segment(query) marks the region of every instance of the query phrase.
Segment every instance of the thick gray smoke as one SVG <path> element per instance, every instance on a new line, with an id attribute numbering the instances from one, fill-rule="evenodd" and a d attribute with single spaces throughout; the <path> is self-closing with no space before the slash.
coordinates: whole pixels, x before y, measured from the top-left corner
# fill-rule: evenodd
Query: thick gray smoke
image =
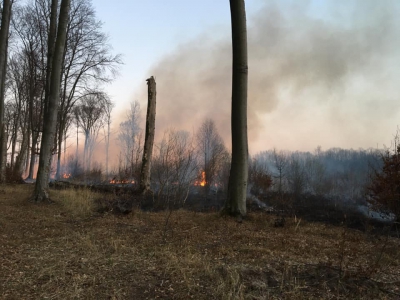
<path id="1" fill-rule="evenodd" d="M 327 1 L 322 12 L 318 12 L 310 1 L 274 2 L 270 1 L 255 15 L 248 15 L 249 72 L 249 83 L 248 124 L 251 153 L 274 147 L 303 150 L 314 149 L 318 144 L 326 148 L 334 146 L 347 147 L 372 147 L 389 141 L 398 124 L 400 92 L 399 84 L 400 44 L 399 3 L 392 1 L 359 0 L 355 1 Z M 158 97 L 157 118 L 158 135 L 167 127 L 192 131 L 196 129 L 207 116 L 213 118 L 226 142 L 230 142 L 231 54 L 230 27 L 223 32 L 207 32 L 176 48 L 174 52 L 165 56 L 148 73 L 156 76 Z M 140 96 L 144 108 L 146 94 Z"/>

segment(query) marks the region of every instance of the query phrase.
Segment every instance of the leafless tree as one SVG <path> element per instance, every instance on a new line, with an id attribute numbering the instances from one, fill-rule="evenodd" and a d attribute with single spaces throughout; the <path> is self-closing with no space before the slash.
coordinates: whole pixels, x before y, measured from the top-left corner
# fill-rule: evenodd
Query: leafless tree
<path id="1" fill-rule="evenodd" d="M 288 158 L 286 154 L 282 151 L 277 151 L 274 147 L 273 152 L 273 164 L 276 171 L 276 173 L 274 176 L 278 181 L 278 190 L 279 194 L 282 194 L 284 181 L 286 172 L 286 168 L 288 164 Z"/>
<path id="2" fill-rule="evenodd" d="M 62 56 L 65 46 L 66 35 L 70 6 L 70 0 L 62 0 L 60 9 L 57 36 L 54 41 L 51 41 L 49 36 L 49 46 L 48 55 L 53 52 L 52 49 L 54 49 L 54 55 L 51 60 L 51 66 L 50 79 L 46 79 L 49 84 L 48 96 L 46 96 L 44 120 L 43 133 L 41 143 L 39 164 L 37 178 L 33 198 L 35 202 L 47 201 L 49 197 L 47 192 L 49 181 L 52 153 L 51 149 L 54 144 L 54 139 L 56 131 L 58 106 L 59 106 L 60 85 L 62 61 Z M 54 22 L 56 18 L 52 17 L 56 12 L 57 0 L 52 0 L 51 21 L 50 28 L 55 27 Z"/>
<path id="3" fill-rule="evenodd" d="M 209 190 L 210 186 L 214 183 L 217 176 L 222 167 L 223 159 L 226 153 L 226 149 L 223 140 L 219 134 L 216 127 L 214 121 L 210 119 L 206 119 L 202 124 L 198 131 L 196 135 L 197 147 L 199 154 L 199 165 L 201 166 L 204 173 L 205 185 L 207 191 Z"/>
<path id="4" fill-rule="evenodd" d="M 10 96 L 7 103 L 7 110 L 10 117 L 7 132 L 8 137 L 11 150 L 10 161 L 10 166 L 14 175 L 17 176 L 17 174 L 22 175 L 22 163 L 27 156 L 28 146 L 27 142 L 29 133 L 28 130 L 28 113 L 26 97 L 26 91 L 27 81 L 25 77 L 24 65 L 20 63 L 20 54 L 18 53 L 9 59 L 8 77 L 10 79 L 9 92 Z M 17 145 L 19 139 L 20 141 L 19 151 L 17 157 Z"/>
<path id="5" fill-rule="evenodd" d="M 270 175 L 270 171 L 268 167 L 267 162 L 259 157 L 255 157 L 250 160 L 249 165 L 249 180 L 248 189 L 250 193 L 256 196 L 259 194 L 264 194 L 271 187 L 273 182 L 272 180 L 272 176 Z"/>
<path id="6" fill-rule="evenodd" d="M 306 173 L 304 161 L 302 158 L 293 153 L 288 162 L 287 170 L 287 174 L 288 186 L 289 190 L 295 198 L 300 197 L 304 191 L 306 186 Z"/>
<path id="7" fill-rule="evenodd" d="M 84 162 L 84 170 L 87 171 L 91 169 L 92 156 L 95 144 L 96 144 L 99 131 L 104 125 L 105 121 L 106 113 L 109 108 L 107 107 L 112 105 L 108 97 L 103 93 L 98 93 L 96 94 L 92 94 L 85 96 L 81 99 L 81 103 L 75 107 L 75 116 L 77 123 L 84 133 L 85 139 L 83 160 Z"/>
<path id="8" fill-rule="evenodd" d="M 7 69 L 8 46 L 9 32 L 9 27 L 10 23 L 13 0 L 3 0 L 2 13 L 1 17 L 0 40 L 0 182 L 5 182 L 5 178 L 6 154 L 7 152 L 6 147 L 7 139 L 5 129 L 4 118 L 5 110 L 4 112 L 5 92 L 5 85 Z"/>
<path id="9" fill-rule="evenodd" d="M 30 143 L 30 155 L 29 172 L 28 177 L 32 179 L 34 176 L 34 172 L 39 143 L 43 125 L 43 115 L 46 98 L 49 93 L 49 77 L 45 76 L 50 75 L 52 51 L 54 47 L 54 43 L 50 43 L 50 39 L 54 39 L 56 31 L 56 20 L 57 12 L 51 16 L 51 6 L 47 0 L 36 0 L 27 3 L 23 6 L 18 7 L 15 12 L 15 18 L 13 18 L 13 30 L 18 38 L 15 47 L 18 51 L 14 55 L 14 61 L 22 66 L 25 86 L 22 90 L 26 95 L 28 118 L 28 145 Z M 51 31 L 48 20 L 54 18 Z M 52 3 L 53 9 L 57 10 L 58 6 L 58 3 Z"/>
<path id="10" fill-rule="evenodd" d="M 12 24 L 13 33 L 16 38 L 13 49 L 14 53 L 11 62 L 12 74 L 20 76 L 13 76 L 13 80 L 17 81 L 13 88 L 14 97 L 22 99 L 26 104 L 27 112 L 25 120 L 21 122 L 23 130 L 21 130 L 22 137 L 21 150 L 18 156 L 18 165 L 15 172 L 19 172 L 20 169 L 21 157 L 27 158 L 25 151 L 28 151 L 30 145 L 30 160 L 26 158 L 26 164 L 29 165 L 28 171 L 29 171 L 28 177 L 33 179 L 34 175 L 35 164 L 43 123 L 43 114 L 46 96 L 49 92 L 50 77 L 46 78 L 46 73 L 50 74 L 51 64 L 50 60 L 54 46 L 54 39 L 56 31 L 56 23 L 57 11 L 52 15 L 53 21 L 51 33 L 49 23 L 51 7 L 47 0 L 37 0 L 26 3 L 22 6 L 16 7 Z M 52 3 L 54 9 L 58 10 L 58 2 Z M 51 35 L 53 43 L 50 43 L 49 33 Z M 42 14 L 44 7 L 46 11 Z M 17 83 L 20 81 L 24 82 L 21 84 Z M 44 91 L 47 87 L 47 93 Z"/>
<path id="11" fill-rule="evenodd" d="M 327 192 L 326 187 L 327 187 L 326 182 L 326 168 L 323 164 L 319 156 L 318 155 L 314 156 L 310 156 L 306 158 L 305 163 L 305 167 L 306 179 L 308 188 L 308 192 L 312 194 L 321 195 L 325 192 Z"/>
<path id="12" fill-rule="evenodd" d="M 184 131 L 167 130 L 164 134 L 162 141 L 156 147 L 153 163 L 152 172 L 152 177 L 154 180 L 154 186 L 153 190 L 158 191 L 158 198 L 163 199 L 167 202 L 174 201 L 175 204 L 184 204 L 190 191 L 190 188 L 196 179 L 198 174 L 198 169 L 196 151 L 189 133 Z"/>
<path id="13" fill-rule="evenodd" d="M 164 132 L 164 136 L 161 142 L 156 146 L 156 150 L 154 154 L 154 159 L 152 171 L 152 176 L 154 180 L 154 185 L 157 187 L 153 190 L 158 190 L 158 197 L 164 193 L 164 189 L 168 189 L 168 186 L 172 184 L 173 177 L 172 172 L 173 174 L 172 166 L 174 147 L 175 147 L 174 140 L 175 131 L 171 130 L 169 132 L 167 131 Z"/>
<path id="14" fill-rule="evenodd" d="M 109 149 L 110 143 L 111 127 L 112 117 L 111 115 L 114 105 L 115 104 L 110 102 L 110 104 L 105 106 L 105 121 L 106 125 L 104 130 L 105 132 L 104 137 L 105 135 L 106 164 L 106 175 L 110 174 L 109 173 Z"/>
<path id="15" fill-rule="evenodd" d="M 12 52 L 14 64 L 18 66 L 18 81 L 10 83 L 13 101 L 20 104 L 22 114 L 18 114 L 14 120 L 20 129 L 15 126 L 8 126 L 10 132 L 11 164 L 16 166 L 18 160 L 18 171 L 24 163 L 29 166 L 29 177 L 34 177 L 35 162 L 41 140 L 44 114 L 47 110 L 48 98 L 50 94 L 51 76 L 57 30 L 57 20 L 60 10 L 59 1 L 53 0 L 28 0 L 13 9 L 13 33 L 14 38 Z M 66 139 L 71 122 L 74 118 L 73 108 L 85 96 L 98 93 L 100 85 L 109 82 L 114 79 L 117 72 L 117 68 L 121 61 L 121 55 L 113 55 L 107 37 L 102 31 L 102 23 L 97 19 L 91 0 L 70 0 L 70 11 L 66 31 L 66 40 L 61 57 L 62 65 L 61 69 L 60 102 L 58 106 L 57 125 L 51 152 L 57 154 L 57 176 L 60 176 L 61 158 L 66 151 Z M 31 160 L 27 159 L 29 149 Z"/>
<path id="16" fill-rule="evenodd" d="M 155 134 L 155 128 L 156 106 L 156 83 L 155 79 L 152 75 L 151 77 L 147 79 L 148 91 L 148 102 L 146 118 L 146 123 L 143 153 L 141 170 L 140 179 L 140 190 L 143 192 L 147 192 L 150 188 L 151 167 L 152 161 L 153 149 Z"/>
<path id="17" fill-rule="evenodd" d="M 142 153 L 141 136 L 141 130 L 139 125 L 140 109 L 139 101 L 135 101 L 130 104 L 130 108 L 127 112 L 126 118 L 127 117 L 126 121 L 121 122 L 119 126 L 119 132 L 117 138 L 122 151 L 123 168 L 129 175 L 129 177 L 137 176 L 138 170 L 140 167 L 140 154 Z"/>
<path id="18" fill-rule="evenodd" d="M 69 128 L 70 120 L 74 106 L 78 104 L 82 98 L 94 94 L 99 90 L 98 85 L 109 82 L 114 78 L 117 71 L 117 67 L 121 62 L 121 55 L 111 55 L 111 48 L 108 41 L 108 37 L 101 31 L 102 25 L 100 21 L 96 19 L 95 11 L 90 0 L 71 0 L 71 16 L 68 24 L 66 45 L 63 57 L 63 66 L 61 96 L 61 100 L 59 114 L 58 137 L 58 161 L 57 174 L 60 174 L 61 147 L 63 140 L 66 135 Z"/>

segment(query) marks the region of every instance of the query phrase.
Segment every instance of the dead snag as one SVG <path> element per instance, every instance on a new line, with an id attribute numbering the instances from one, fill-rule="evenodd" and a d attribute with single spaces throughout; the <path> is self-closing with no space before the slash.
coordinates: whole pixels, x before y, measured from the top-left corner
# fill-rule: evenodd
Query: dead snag
<path id="1" fill-rule="evenodd" d="M 142 162 L 141 170 L 140 189 L 143 193 L 150 190 L 150 177 L 152 154 L 154 141 L 155 131 L 156 102 L 156 84 L 155 80 L 152 75 L 147 81 L 148 89 L 148 102 L 146 122 L 146 126 L 144 148 Z"/>

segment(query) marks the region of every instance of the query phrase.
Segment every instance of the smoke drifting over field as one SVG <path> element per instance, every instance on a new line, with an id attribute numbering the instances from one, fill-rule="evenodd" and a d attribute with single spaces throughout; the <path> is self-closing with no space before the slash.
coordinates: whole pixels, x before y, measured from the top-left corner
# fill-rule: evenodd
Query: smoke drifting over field
<path id="1" fill-rule="evenodd" d="M 398 124 L 399 112 L 398 106 L 400 91 L 398 87 L 400 58 L 400 41 L 399 6 L 396 1 L 366 1 L 329 2 L 331 7 L 324 7 L 324 13 L 318 13 L 311 2 L 304 1 L 287 4 L 269 2 L 255 15 L 248 15 L 249 71 L 249 103 L 248 118 L 250 149 L 252 153 L 275 146 L 289 149 L 310 150 L 321 144 L 324 148 L 334 147 L 372 147 L 389 141 Z M 172 127 L 191 131 L 198 128 L 206 116 L 213 118 L 226 142 L 230 141 L 231 57 L 230 27 L 226 27 L 224 32 L 209 32 L 177 47 L 175 51 L 165 56 L 149 71 L 149 75 L 155 75 L 157 82 L 157 132 L 159 137 L 165 128 Z M 145 112 L 146 95 L 144 87 L 139 97 Z"/>

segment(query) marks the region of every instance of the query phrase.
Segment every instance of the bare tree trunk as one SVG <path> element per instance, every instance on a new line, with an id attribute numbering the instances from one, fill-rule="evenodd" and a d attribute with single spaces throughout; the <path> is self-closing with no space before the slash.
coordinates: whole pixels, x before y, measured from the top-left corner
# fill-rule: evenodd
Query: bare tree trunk
<path id="1" fill-rule="evenodd" d="M 4 75 L 0 83 L 0 99 L 1 97 L 0 104 L 0 183 L 2 183 L 6 182 L 6 173 L 7 151 L 7 137 L 6 126 L 4 117 L 5 111 L 4 106 L 5 96 L 5 78 L 7 71 L 7 49 L 6 52 L 5 58 L 6 62 L 3 67 Z M 8 40 L 6 43 L 8 44 Z"/>
<path id="2" fill-rule="evenodd" d="M 85 177 L 88 170 L 88 164 L 89 166 L 88 157 L 88 152 L 89 136 L 89 132 L 85 131 L 84 151 L 83 154 L 83 169 L 85 173 Z"/>
<path id="3" fill-rule="evenodd" d="M 24 174 L 29 174 L 29 167 L 30 163 L 29 154 L 30 136 L 30 122 L 28 122 L 28 130 L 26 134 L 26 143 L 25 152 L 27 152 L 23 154 L 24 159 L 23 164 L 25 165 L 24 168 Z M 21 148 L 22 150 L 22 145 Z"/>
<path id="4" fill-rule="evenodd" d="M 47 56 L 46 75 L 45 96 L 45 100 L 44 107 L 46 113 L 47 107 L 49 99 L 51 82 L 51 76 L 53 61 L 53 57 L 54 55 L 57 31 L 57 22 L 58 0 L 51 0 L 50 23 L 49 33 L 47 47 Z"/>
<path id="5" fill-rule="evenodd" d="M 108 120 L 107 124 L 107 128 L 106 145 L 106 176 L 108 176 L 109 170 L 109 151 L 110 135 L 110 120 Z"/>
<path id="6" fill-rule="evenodd" d="M 36 159 L 36 149 L 38 141 L 38 135 L 34 133 L 32 133 L 32 138 L 31 151 L 30 160 L 29 173 L 28 177 L 29 179 L 33 179 L 34 177 L 34 172 Z"/>
<path id="7" fill-rule="evenodd" d="M 62 147 L 62 142 L 64 134 L 63 136 L 62 132 L 61 127 L 60 125 L 59 135 L 57 139 L 57 160 L 56 175 L 56 179 L 60 179 L 61 177 L 61 165 Z"/>
<path id="8" fill-rule="evenodd" d="M 78 163 L 79 147 L 79 127 L 77 124 L 76 129 L 76 150 L 75 159 Z"/>
<path id="9" fill-rule="evenodd" d="M 144 148 L 142 160 L 141 174 L 140 183 L 140 190 L 143 192 L 150 190 L 150 176 L 152 156 L 153 148 L 155 133 L 155 127 L 156 105 L 156 84 L 155 80 L 152 75 L 147 81 L 148 89 L 148 106 L 147 111 L 146 126 Z"/>
<path id="10" fill-rule="evenodd" d="M 10 166 L 12 170 L 14 169 L 15 159 L 15 152 L 17 140 L 17 134 L 15 131 L 15 135 L 14 133 L 12 140 L 11 153 L 10 163 L 11 162 Z"/>
<path id="11" fill-rule="evenodd" d="M 56 175 L 56 179 L 61 179 L 63 175 L 62 173 L 66 172 L 61 168 L 62 153 L 63 154 L 64 153 L 64 168 L 65 166 L 65 162 L 66 142 L 66 134 L 67 136 L 66 127 L 67 129 L 66 123 L 67 123 L 61 113 L 60 113 L 58 118 L 58 135 L 56 140 L 57 148 L 57 160 Z M 63 141 L 64 143 L 64 151 L 62 149 Z"/>
<path id="12" fill-rule="evenodd" d="M 242 217 L 246 215 L 246 202 L 248 171 L 248 150 L 247 127 L 247 96 L 248 74 L 247 51 L 247 42 L 246 21 L 245 4 L 244 0 L 230 0 L 232 31 L 233 67 L 232 76 L 232 102 L 231 121 L 232 143 L 232 160 L 228 188 L 228 194 L 224 209 L 225 212 L 231 215 Z"/>
<path id="13" fill-rule="evenodd" d="M 28 157 L 29 140 L 28 135 L 29 137 L 29 132 L 24 128 L 22 129 L 23 133 L 22 140 L 19 152 L 16 158 L 15 164 L 14 167 L 14 173 L 17 174 L 21 174 L 22 176 L 23 170 L 23 166 L 25 159 L 29 161 Z"/>
<path id="14" fill-rule="evenodd" d="M 0 183 L 5 182 L 5 170 L 7 155 L 7 149 L 6 145 L 7 139 L 5 131 L 4 116 L 4 105 L 5 83 L 7 64 L 7 51 L 8 45 L 9 27 L 11 15 L 11 10 L 13 1 L 9 0 L 3 0 L 3 7 L 1 23 L 0 36 Z"/>
<path id="15" fill-rule="evenodd" d="M 65 131 L 64 136 L 64 144 L 63 159 L 63 173 L 67 172 L 66 171 L 70 172 L 70 170 L 66 170 L 66 157 L 67 145 L 66 141 L 67 143 L 67 134 Z"/>
<path id="16" fill-rule="evenodd" d="M 58 110 L 60 93 L 61 69 L 63 54 L 66 38 L 66 32 L 68 21 L 70 5 L 70 0 L 62 0 L 61 4 L 57 34 L 54 50 L 54 56 L 52 62 L 50 85 L 49 93 L 45 107 L 44 122 L 40 154 L 39 165 L 35 189 L 33 197 L 35 202 L 48 201 L 49 197 L 47 192 L 49 181 L 52 153 L 51 149 L 54 144 L 54 139 L 56 131 L 56 127 Z M 51 41 L 49 41 L 49 45 L 52 45 Z M 53 11 L 51 13 L 53 16 Z"/>
<path id="17" fill-rule="evenodd" d="M 33 146 L 31 146 L 31 150 L 30 161 L 29 168 L 28 179 L 33 179 L 34 177 L 35 158 L 35 147 Z"/>

